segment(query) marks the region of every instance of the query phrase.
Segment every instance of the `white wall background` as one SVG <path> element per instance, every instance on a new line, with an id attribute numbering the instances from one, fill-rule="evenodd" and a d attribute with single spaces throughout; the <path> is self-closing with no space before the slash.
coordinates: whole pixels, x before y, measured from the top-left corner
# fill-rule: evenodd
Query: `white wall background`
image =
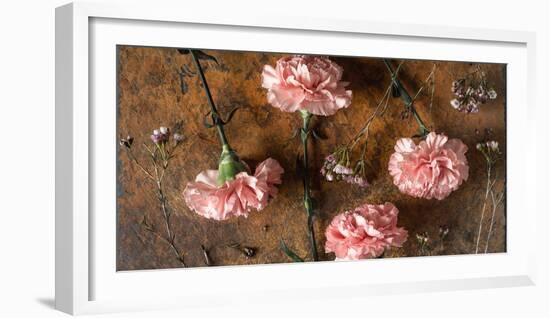
<path id="1" fill-rule="evenodd" d="M 0 151 L 0 317 L 61 317 L 65 315 L 53 310 L 54 282 L 54 7 L 67 3 L 62 0 L 3 0 L 0 12 L 0 130 L 1 136 Z M 221 10 L 230 14 L 232 10 L 266 10 L 299 16 L 310 15 L 329 17 L 426 24 L 526 30 L 538 31 L 537 42 L 538 73 L 537 78 L 538 134 L 539 198 L 547 198 L 546 192 L 550 187 L 545 181 L 550 179 L 549 169 L 543 169 L 548 162 L 550 142 L 547 126 L 550 119 L 550 104 L 545 96 L 550 87 L 550 20 L 545 1 L 482 1 L 478 0 L 444 1 L 400 0 L 368 2 L 347 0 L 329 1 L 256 0 L 247 5 L 245 1 L 202 0 L 190 2 L 190 6 L 202 6 L 203 10 Z M 535 243 L 539 251 L 537 287 L 376 297 L 363 299 L 350 295 L 350 300 L 319 303 L 290 304 L 267 308 L 245 303 L 237 308 L 212 308 L 190 312 L 175 312 L 120 314 L 111 317 L 189 317 L 202 316 L 279 317 L 318 316 L 343 317 L 347 316 L 368 317 L 418 316 L 427 317 L 512 316 L 549 317 L 548 302 L 550 298 L 550 238 L 545 234 L 549 209 L 543 204 L 547 201 L 539 200 L 538 239 Z M 151 1 L 152 7 L 161 5 L 161 1 Z"/>

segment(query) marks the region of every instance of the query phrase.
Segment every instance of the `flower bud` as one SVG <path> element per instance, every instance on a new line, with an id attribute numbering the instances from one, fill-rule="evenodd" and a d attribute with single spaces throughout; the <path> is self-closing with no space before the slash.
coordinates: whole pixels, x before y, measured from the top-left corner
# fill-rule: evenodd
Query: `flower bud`
<path id="1" fill-rule="evenodd" d="M 236 175 L 241 172 L 245 172 L 248 170 L 246 164 L 240 160 L 236 152 L 231 149 L 228 145 L 224 145 L 221 156 L 219 165 L 218 184 L 220 185 L 224 184 L 227 180 L 234 180 Z"/>
<path id="2" fill-rule="evenodd" d="M 178 143 L 182 141 L 183 141 L 184 138 L 183 135 L 179 134 L 180 133 L 175 133 L 173 136 L 174 140 Z"/>
<path id="3" fill-rule="evenodd" d="M 483 144 L 479 143 L 476 145 L 476 149 L 480 151 L 483 149 Z"/>
<path id="4" fill-rule="evenodd" d="M 487 146 L 491 151 L 496 152 L 500 151 L 499 150 L 499 146 L 498 142 L 494 141 L 489 141 L 487 142 Z"/>
<path id="5" fill-rule="evenodd" d="M 453 108 L 457 109 L 459 108 L 461 103 L 460 102 L 458 99 L 452 99 L 450 103 Z"/>
<path id="6" fill-rule="evenodd" d="M 491 99 L 492 100 L 497 98 L 497 94 L 495 90 L 494 89 L 490 89 L 488 92 L 488 96 L 490 100 Z"/>

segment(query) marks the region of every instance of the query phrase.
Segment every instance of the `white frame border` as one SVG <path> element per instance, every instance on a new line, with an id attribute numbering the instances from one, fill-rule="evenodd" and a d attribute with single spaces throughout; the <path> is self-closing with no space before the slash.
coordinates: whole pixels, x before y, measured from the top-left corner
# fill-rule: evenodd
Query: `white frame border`
<path id="1" fill-rule="evenodd" d="M 89 18 L 109 18 L 242 26 L 377 34 L 452 39 L 510 42 L 526 45 L 528 58 L 527 66 L 528 88 L 529 130 L 527 134 L 535 136 L 535 34 L 531 32 L 508 31 L 359 21 L 319 19 L 311 18 L 301 19 L 276 16 L 240 15 L 215 15 L 211 12 L 189 10 L 185 4 L 152 8 L 142 4 L 120 5 L 116 3 L 102 4 L 79 2 L 56 8 L 56 279 L 56 309 L 72 314 L 93 313 L 165 308 L 179 304 L 154 302 L 138 305 L 126 302 L 89 301 L 89 221 L 88 216 L 89 200 L 89 115 L 87 106 L 89 101 Z M 427 281 L 412 283 L 391 283 L 369 286 L 374 288 L 356 290 L 352 293 L 361 295 L 382 294 L 390 292 L 411 292 L 468 289 L 515 286 L 533 284 L 535 277 L 535 249 L 529 247 L 529 271 L 513 276 L 445 281 Z M 310 290 L 306 293 L 298 290 L 291 290 L 282 295 L 276 291 L 271 295 L 286 299 L 294 298 L 307 299 L 321 298 L 323 293 Z M 535 222 L 535 211 L 528 211 L 530 218 L 529 224 L 534 234 Z M 258 303 L 265 302 L 266 294 L 250 297 Z M 534 140 L 526 148 L 530 155 L 535 156 Z"/>

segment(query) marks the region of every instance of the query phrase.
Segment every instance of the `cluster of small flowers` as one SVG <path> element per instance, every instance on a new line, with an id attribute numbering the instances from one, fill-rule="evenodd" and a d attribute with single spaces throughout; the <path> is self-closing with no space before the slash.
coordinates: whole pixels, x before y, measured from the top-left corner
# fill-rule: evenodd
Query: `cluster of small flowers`
<path id="1" fill-rule="evenodd" d="M 151 136 L 151 140 L 156 144 L 164 144 L 168 142 L 170 138 L 171 133 L 169 128 L 161 126 L 159 129 L 154 130 L 152 135 Z M 173 136 L 174 141 L 177 143 L 181 142 L 183 140 L 183 136 L 181 134 L 175 133 Z"/>
<path id="2" fill-rule="evenodd" d="M 325 177 L 327 181 L 333 181 L 335 180 L 340 181 L 342 180 L 348 183 L 357 185 L 360 187 L 367 187 L 369 184 L 366 178 L 361 174 L 364 174 L 360 172 L 356 172 L 348 166 L 340 163 L 337 159 L 335 154 L 332 154 L 326 157 L 322 168 L 321 169 L 321 174 Z"/>
<path id="3" fill-rule="evenodd" d="M 497 95 L 496 91 L 492 88 L 488 89 L 484 80 L 475 89 L 473 85 L 466 86 L 466 82 L 465 78 L 460 80 L 453 81 L 451 89 L 456 98 L 450 101 L 451 106 L 459 111 L 467 113 L 477 113 L 481 104 L 485 104 L 488 100 L 492 100 L 496 99 Z"/>
<path id="4" fill-rule="evenodd" d="M 134 139 L 132 136 L 128 135 L 126 138 L 122 138 L 119 140 L 119 144 L 129 149 L 132 146 Z"/>
<path id="5" fill-rule="evenodd" d="M 477 150 L 481 152 L 485 156 L 488 161 L 493 162 L 497 160 L 500 154 L 499 145 L 497 141 L 491 140 L 492 141 L 481 142 L 476 145 Z"/>
<path id="6" fill-rule="evenodd" d="M 423 232 L 425 233 L 417 233 L 416 236 L 417 241 L 419 245 L 424 246 L 428 243 L 429 239 L 429 236 L 427 232 Z"/>
<path id="7" fill-rule="evenodd" d="M 160 127 L 159 129 L 155 129 L 152 135 L 151 136 L 151 140 L 156 144 L 161 144 L 165 143 L 169 140 L 170 136 L 170 132 L 169 128 L 165 127 Z"/>

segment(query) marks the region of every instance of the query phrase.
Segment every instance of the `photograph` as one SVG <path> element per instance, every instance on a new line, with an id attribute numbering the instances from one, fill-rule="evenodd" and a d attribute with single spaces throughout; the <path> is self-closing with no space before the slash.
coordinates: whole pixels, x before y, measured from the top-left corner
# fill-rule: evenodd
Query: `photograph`
<path id="1" fill-rule="evenodd" d="M 260 52 L 213 49 L 117 45 L 116 50 L 116 159 L 116 270 L 120 271 L 304 262 L 369 261 L 375 259 L 497 253 L 507 253 L 506 182 L 506 76 L 507 64 L 437 60 L 397 59 L 389 57 L 316 55 L 306 52 Z"/>

